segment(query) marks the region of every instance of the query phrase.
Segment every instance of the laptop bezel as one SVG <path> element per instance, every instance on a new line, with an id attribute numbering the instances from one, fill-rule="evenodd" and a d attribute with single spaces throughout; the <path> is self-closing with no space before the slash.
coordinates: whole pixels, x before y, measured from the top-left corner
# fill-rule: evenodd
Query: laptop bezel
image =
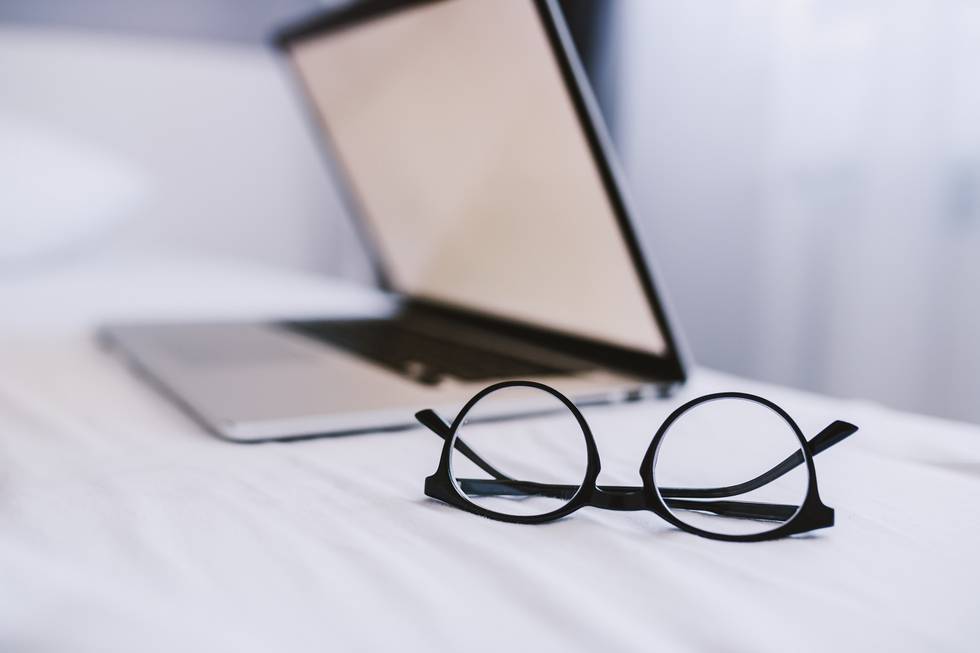
<path id="1" fill-rule="evenodd" d="M 614 156 L 612 142 L 557 0 L 528 0 L 534 3 L 597 169 L 648 304 L 665 340 L 666 352 L 663 356 L 601 342 L 449 304 L 405 296 L 406 309 L 440 314 L 530 341 L 556 347 L 571 354 L 669 386 L 684 383 L 688 375 L 688 357 L 662 289 L 656 285 L 652 261 L 644 252 L 633 225 L 634 211 L 628 200 L 624 178 Z M 385 290 L 394 291 L 369 220 L 358 197 L 342 158 L 336 150 L 329 126 L 317 109 L 303 78 L 291 61 L 289 49 L 299 41 L 381 18 L 396 11 L 453 0 L 366 0 L 317 12 L 278 30 L 270 36 L 270 43 L 286 62 L 290 76 L 298 86 L 307 118 L 316 133 L 325 162 L 338 184 L 342 202 L 353 220 L 355 229 L 367 252 L 377 282 Z"/>

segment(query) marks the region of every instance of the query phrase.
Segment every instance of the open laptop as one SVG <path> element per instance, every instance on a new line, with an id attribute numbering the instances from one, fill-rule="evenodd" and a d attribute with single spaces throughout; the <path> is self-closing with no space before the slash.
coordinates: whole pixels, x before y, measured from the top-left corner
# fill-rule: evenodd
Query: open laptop
<path id="1" fill-rule="evenodd" d="M 276 45 L 300 83 L 314 126 L 375 263 L 387 300 L 361 316 L 261 323 L 111 325 L 102 330 L 102 339 L 216 435 L 241 442 L 297 438 L 413 426 L 413 412 L 422 405 L 455 409 L 479 389 L 502 379 L 524 378 L 551 383 L 579 402 L 621 401 L 661 393 L 686 379 L 675 333 L 633 231 L 620 176 L 611 159 L 609 141 L 556 2 L 464 0 L 367 1 L 314 17 L 277 34 Z"/>

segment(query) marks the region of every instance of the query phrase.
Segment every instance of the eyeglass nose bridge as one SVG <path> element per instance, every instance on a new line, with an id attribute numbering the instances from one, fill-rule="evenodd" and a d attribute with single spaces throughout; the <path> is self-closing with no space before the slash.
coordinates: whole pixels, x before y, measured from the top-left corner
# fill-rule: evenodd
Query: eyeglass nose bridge
<path id="1" fill-rule="evenodd" d="M 651 506 L 643 487 L 633 486 L 612 486 L 602 485 L 595 488 L 588 500 L 588 506 L 609 510 L 624 511 L 633 511 L 648 510 Z"/>

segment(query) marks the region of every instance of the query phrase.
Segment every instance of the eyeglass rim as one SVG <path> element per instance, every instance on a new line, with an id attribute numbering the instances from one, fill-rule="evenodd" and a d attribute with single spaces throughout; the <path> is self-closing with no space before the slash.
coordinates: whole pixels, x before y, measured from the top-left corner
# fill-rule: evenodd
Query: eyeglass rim
<path id="1" fill-rule="evenodd" d="M 799 532 L 807 532 L 810 528 L 799 528 L 803 524 L 798 521 L 803 515 L 815 515 L 817 511 L 828 509 L 819 499 L 814 460 L 805 436 L 796 421 L 781 407 L 770 400 L 755 394 L 737 391 L 725 391 L 702 395 L 692 399 L 673 410 L 662 423 L 653 437 L 641 462 L 640 474 L 645 490 L 653 494 L 653 498 L 662 512 L 657 513 L 670 523 L 690 533 L 709 538 L 733 541 L 752 541 L 779 538 Z M 657 457 L 665 435 L 676 421 L 692 409 L 702 404 L 725 399 L 741 399 L 762 405 L 774 412 L 787 423 L 799 442 L 807 472 L 807 490 L 801 503 L 794 515 L 774 528 L 756 533 L 738 534 L 719 533 L 699 528 L 680 519 L 668 508 L 655 482 L 655 472 Z"/>
<path id="2" fill-rule="evenodd" d="M 444 446 L 444 455 L 448 476 L 448 481 L 458 498 L 484 516 L 496 519 L 501 516 L 515 523 L 542 523 L 552 521 L 572 513 L 588 504 L 577 501 L 589 488 L 596 485 L 601 465 L 597 447 L 589 425 L 576 405 L 560 391 L 544 383 L 528 380 L 510 380 L 495 383 L 481 390 L 468 400 L 460 410 L 450 427 L 451 433 Z M 556 398 L 571 411 L 582 432 L 586 444 L 587 462 L 584 476 L 575 494 L 566 502 L 554 510 L 545 513 L 529 515 L 511 514 L 490 510 L 472 501 L 461 489 L 452 474 L 452 454 L 459 431 L 469 412 L 479 401 L 494 392 L 512 387 L 526 387 L 544 391 Z"/>

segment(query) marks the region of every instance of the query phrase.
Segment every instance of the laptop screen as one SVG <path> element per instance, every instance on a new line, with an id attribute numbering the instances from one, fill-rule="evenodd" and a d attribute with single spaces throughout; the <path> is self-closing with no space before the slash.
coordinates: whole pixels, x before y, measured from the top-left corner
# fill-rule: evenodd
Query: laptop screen
<path id="1" fill-rule="evenodd" d="M 287 48 L 328 134 L 393 287 L 406 295 L 657 355 L 668 349 L 631 257 L 541 18 L 531 1 L 446 0 L 422 4 L 292 41 Z"/>

